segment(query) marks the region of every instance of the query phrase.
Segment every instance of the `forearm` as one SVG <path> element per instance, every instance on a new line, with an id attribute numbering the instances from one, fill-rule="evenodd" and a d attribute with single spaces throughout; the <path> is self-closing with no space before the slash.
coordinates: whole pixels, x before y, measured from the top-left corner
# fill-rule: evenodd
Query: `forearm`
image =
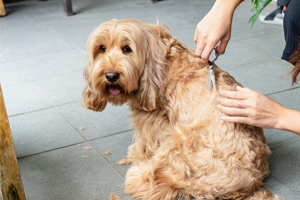
<path id="1" fill-rule="evenodd" d="M 244 1 L 245 0 L 217 0 L 214 5 L 214 7 L 223 8 L 224 8 L 233 14 L 235 10 L 240 3 Z"/>
<path id="2" fill-rule="evenodd" d="M 295 110 L 287 109 L 289 108 L 284 108 L 283 112 L 282 113 L 281 117 L 278 124 L 278 129 L 289 131 L 297 134 L 300 135 L 300 112 Z"/>

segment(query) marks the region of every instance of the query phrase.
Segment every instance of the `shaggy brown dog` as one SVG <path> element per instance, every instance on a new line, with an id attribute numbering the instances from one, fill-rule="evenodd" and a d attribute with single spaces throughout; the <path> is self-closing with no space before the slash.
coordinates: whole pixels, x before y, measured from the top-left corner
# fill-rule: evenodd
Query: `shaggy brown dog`
<path id="1" fill-rule="evenodd" d="M 263 184 L 263 179 L 269 172 L 267 160 L 270 152 L 261 128 L 240 124 L 227 123 L 220 120 L 222 113 L 216 108 L 220 90 L 234 90 L 239 83 L 226 72 L 215 66 L 217 93 L 212 88 L 207 92 L 208 69 L 194 53 L 193 49 L 186 46 L 171 35 L 163 24 L 153 25 L 129 19 L 117 20 L 113 19 L 100 25 L 90 36 L 87 44 L 88 62 L 83 73 L 87 83 L 82 96 L 82 106 L 95 111 L 104 111 L 107 102 L 117 105 L 128 104 L 135 129 L 135 142 L 129 148 L 128 157 L 135 165 L 128 170 L 126 178 L 126 192 L 131 194 L 133 198 L 157 200 L 162 199 L 167 200 L 180 199 L 186 196 L 198 199 L 214 199 L 218 197 L 222 199 L 239 199 L 250 198 L 253 193 L 255 199 L 272 198 L 270 192 L 260 189 Z"/>

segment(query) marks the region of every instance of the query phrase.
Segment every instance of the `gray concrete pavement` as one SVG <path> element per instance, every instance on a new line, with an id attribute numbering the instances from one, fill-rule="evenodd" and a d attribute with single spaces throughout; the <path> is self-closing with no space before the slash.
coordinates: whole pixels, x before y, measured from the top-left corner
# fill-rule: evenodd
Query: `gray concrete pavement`
<path id="1" fill-rule="evenodd" d="M 123 192 L 124 186 L 124 178 L 129 166 L 118 166 L 114 164 L 126 156 L 127 147 L 131 144 L 133 132 L 130 126 L 129 112 L 125 105 L 117 108 L 109 105 L 103 113 L 95 113 L 80 107 L 80 99 L 84 83 L 82 74 L 86 61 L 86 53 L 85 44 L 91 31 L 103 22 L 115 18 L 135 18 L 151 23 L 156 23 L 156 17 L 170 28 L 173 35 L 189 46 L 196 48 L 193 38 L 196 25 L 212 7 L 214 0 L 170 0 L 154 4 L 146 0 L 73 0 L 73 10 L 76 14 L 70 17 L 64 16 L 62 0 L 44 1 L 22 1 L 5 5 L 8 16 L 0 18 L 0 80 L 4 95 L 26 195 L 28 200 L 92 200 L 107 199 L 111 191 L 125 199 L 132 199 Z M 283 76 L 289 72 L 291 65 L 280 59 L 285 44 L 282 27 L 277 25 L 267 25 L 257 22 L 252 29 L 247 22 L 252 14 L 250 1 L 246 1 L 239 6 L 234 15 L 232 37 L 225 55 L 220 57 L 217 64 L 226 70 L 245 86 L 263 93 L 292 109 L 300 110 L 300 84 L 291 87 L 291 80 Z M 266 129 L 265 135 L 273 153 L 269 159 L 271 174 L 264 186 L 285 200 L 300 200 L 300 137 L 289 132 Z M 275 9 L 275 4 L 270 4 L 265 12 Z M 108 150 L 112 151 L 112 155 L 101 155 Z M 92 147 L 88 150 L 83 148 Z"/>

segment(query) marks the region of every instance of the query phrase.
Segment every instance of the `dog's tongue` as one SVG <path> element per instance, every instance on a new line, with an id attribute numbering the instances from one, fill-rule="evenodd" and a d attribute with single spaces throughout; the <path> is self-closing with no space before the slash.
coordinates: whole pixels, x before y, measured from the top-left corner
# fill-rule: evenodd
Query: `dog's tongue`
<path id="1" fill-rule="evenodd" d="M 109 86 L 109 91 L 112 95 L 116 95 L 115 96 L 120 94 L 121 90 L 120 87 L 116 86 Z"/>

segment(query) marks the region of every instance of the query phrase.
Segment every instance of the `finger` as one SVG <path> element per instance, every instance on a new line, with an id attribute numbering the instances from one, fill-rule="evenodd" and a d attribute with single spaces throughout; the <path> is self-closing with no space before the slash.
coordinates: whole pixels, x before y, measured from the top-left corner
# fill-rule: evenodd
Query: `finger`
<path id="1" fill-rule="evenodd" d="M 249 113 L 247 109 L 239 108 L 233 108 L 220 105 L 216 106 L 218 107 L 220 111 L 231 116 L 248 116 Z"/>
<path id="2" fill-rule="evenodd" d="M 243 104 L 244 106 L 243 101 L 242 102 L 239 100 L 234 100 L 230 99 L 220 98 L 218 102 L 223 106 L 227 107 L 238 108 L 243 108 L 242 106 Z"/>
<path id="3" fill-rule="evenodd" d="M 245 88 L 237 85 L 236 88 L 237 91 L 246 92 L 252 92 L 254 91 L 248 88 Z"/>
<path id="4" fill-rule="evenodd" d="M 245 117 L 236 117 L 226 116 L 222 116 L 220 119 L 226 122 L 239 123 L 247 124 L 252 125 L 252 124 L 249 118 Z"/>
<path id="5" fill-rule="evenodd" d="M 202 62 L 207 65 L 208 63 L 209 57 L 211 54 L 214 48 L 217 43 L 213 43 L 208 45 L 206 45 L 205 48 L 202 53 L 200 57 L 202 58 Z"/>
<path id="6" fill-rule="evenodd" d="M 217 52 L 221 53 L 225 52 L 227 45 L 229 41 L 230 40 L 224 39 L 222 40 L 221 40 L 218 46 L 217 51 Z"/>
<path id="7" fill-rule="evenodd" d="M 198 34 L 199 36 L 197 26 L 196 29 L 194 36 L 194 40 L 197 45 L 198 38 Z"/>
<path id="8" fill-rule="evenodd" d="M 205 43 L 201 40 L 199 40 L 196 47 L 195 55 L 199 57 L 200 57 L 200 56 L 205 48 Z"/>
<path id="9" fill-rule="evenodd" d="M 222 91 L 220 94 L 225 97 L 232 99 L 240 100 L 244 100 L 248 98 L 249 96 L 247 92 L 237 91 Z"/>

